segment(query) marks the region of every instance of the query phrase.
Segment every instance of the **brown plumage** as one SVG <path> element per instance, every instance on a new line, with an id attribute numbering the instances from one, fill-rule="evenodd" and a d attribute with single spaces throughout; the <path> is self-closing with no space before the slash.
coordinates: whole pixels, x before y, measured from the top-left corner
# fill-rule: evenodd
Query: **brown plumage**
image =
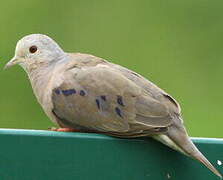
<path id="1" fill-rule="evenodd" d="M 76 53 L 66 53 L 51 39 L 45 35 L 35 34 L 24 37 L 18 42 L 14 59 L 9 62 L 6 66 L 18 63 L 26 70 L 33 88 L 35 94 L 39 102 L 50 119 L 61 127 L 78 129 L 81 131 L 92 131 L 113 136 L 128 138 L 146 136 L 150 136 L 175 149 L 201 162 L 219 177 L 222 176 L 199 151 L 192 142 L 188 136 L 183 124 L 180 112 L 180 106 L 172 97 L 155 85 L 140 75 L 128 69 L 91 55 Z M 37 51 L 33 52 L 27 50 L 33 46 L 37 47 Z"/>

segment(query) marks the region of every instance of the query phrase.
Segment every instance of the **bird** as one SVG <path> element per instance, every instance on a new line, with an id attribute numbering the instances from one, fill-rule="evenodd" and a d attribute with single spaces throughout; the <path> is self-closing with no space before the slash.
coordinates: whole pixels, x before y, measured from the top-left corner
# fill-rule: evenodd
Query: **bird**
<path id="1" fill-rule="evenodd" d="M 73 131 L 98 133 L 121 138 L 151 137 L 172 148 L 200 162 L 222 179 L 222 176 L 220 173 L 195 146 L 188 135 L 182 118 L 180 105 L 173 97 L 153 83 L 148 80 L 141 75 L 129 69 L 93 55 L 81 53 L 67 53 L 51 38 L 43 34 L 31 34 L 25 36 L 18 41 L 16 45 L 14 57 L 5 65 L 5 69 L 18 63 L 26 72 L 37 100 L 50 120 L 58 126 L 57 131 Z"/>

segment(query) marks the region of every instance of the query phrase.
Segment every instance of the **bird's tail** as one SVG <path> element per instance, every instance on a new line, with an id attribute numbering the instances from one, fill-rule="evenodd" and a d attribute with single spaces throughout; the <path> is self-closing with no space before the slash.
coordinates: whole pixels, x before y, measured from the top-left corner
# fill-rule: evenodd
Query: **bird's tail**
<path id="1" fill-rule="evenodd" d="M 219 172 L 206 158 L 197 148 L 190 139 L 184 127 L 177 127 L 171 126 L 166 135 L 160 135 L 153 137 L 168 146 L 189 156 L 197 160 L 203 164 L 215 174 L 221 178 L 222 180 L 222 176 Z"/>

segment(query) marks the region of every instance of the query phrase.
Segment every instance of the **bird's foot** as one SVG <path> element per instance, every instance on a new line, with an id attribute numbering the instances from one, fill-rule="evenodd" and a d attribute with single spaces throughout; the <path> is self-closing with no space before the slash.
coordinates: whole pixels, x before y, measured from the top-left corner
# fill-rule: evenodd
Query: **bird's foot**
<path id="1" fill-rule="evenodd" d="M 81 131 L 76 129 L 70 128 L 60 128 L 50 127 L 52 128 L 47 129 L 51 131 L 64 132 L 81 132 Z"/>

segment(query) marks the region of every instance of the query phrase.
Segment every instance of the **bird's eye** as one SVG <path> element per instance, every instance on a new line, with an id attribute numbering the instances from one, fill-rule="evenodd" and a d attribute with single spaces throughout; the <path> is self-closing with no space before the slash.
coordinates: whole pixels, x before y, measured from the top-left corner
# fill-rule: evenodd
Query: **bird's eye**
<path id="1" fill-rule="evenodd" d="M 37 50 L 37 46 L 33 45 L 35 46 L 31 46 L 29 49 L 30 53 L 35 53 Z"/>

